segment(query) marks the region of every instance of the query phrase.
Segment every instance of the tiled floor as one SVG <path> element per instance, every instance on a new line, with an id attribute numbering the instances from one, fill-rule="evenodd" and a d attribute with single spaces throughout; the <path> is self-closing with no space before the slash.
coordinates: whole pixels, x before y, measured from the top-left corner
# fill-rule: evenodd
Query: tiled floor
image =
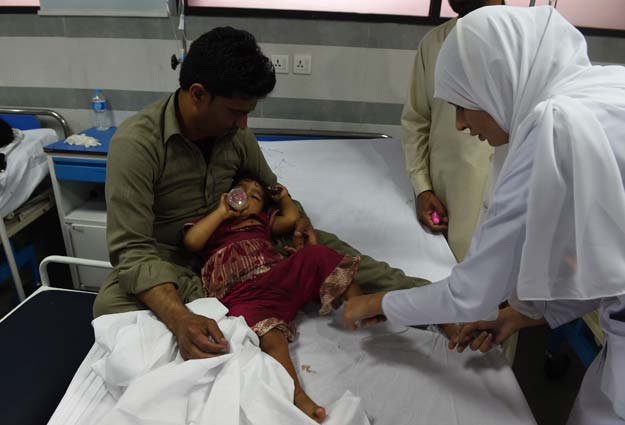
<path id="1" fill-rule="evenodd" d="M 576 356 L 567 346 L 563 346 L 563 351 L 571 358 L 571 363 L 566 373 L 562 378 L 556 380 L 548 379 L 543 370 L 545 357 L 544 355 L 549 332 L 548 326 L 525 329 L 521 332 L 513 369 L 538 425 L 565 425 L 585 371 L 583 366 Z"/>

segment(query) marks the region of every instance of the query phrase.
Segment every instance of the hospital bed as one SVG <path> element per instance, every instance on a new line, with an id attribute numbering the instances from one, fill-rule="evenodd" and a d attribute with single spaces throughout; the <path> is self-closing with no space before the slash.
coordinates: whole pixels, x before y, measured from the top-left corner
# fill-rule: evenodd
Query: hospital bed
<path id="1" fill-rule="evenodd" d="M 534 419 L 515 378 L 500 352 L 459 354 L 446 348 L 446 340 L 435 328 L 417 329 L 387 324 L 351 333 L 340 327 L 340 311 L 331 316 L 318 316 L 314 309 L 305 309 L 296 319 L 299 336 L 291 346 L 292 357 L 306 391 L 318 404 L 327 405 L 349 390 L 360 398 L 370 420 L 374 425 L 455 424 L 535 424 Z M 443 238 L 426 233 L 417 222 L 412 191 L 403 170 L 403 159 L 399 141 L 390 139 L 328 140 L 310 140 L 262 142 L 261 147 L 270 165 L 295 198 L 301 201 L 315 226 L 332 232 L 369 255 L 403 269 L 408 274 L 435 280 L 446 275 L 455 261 Z M 94 343 L 89 323 L 94 294 L 46 287 L 45 262 L 41 268 L 43 286 L 0 323 L 0 338 L 16 349 L 2 351 L 4 385 L 1 396 L 5 406 L 4 423 L 95 424 L 115 403 L 90 366 L 104 355 Z M 108 263 L 95 261 L 89 265 L 107 267 Z"/>
<path id="2" fill-rule="evenodd" d="M 25 295 L 18 267 L 29 261 L 34 269 L 33 276 L 37 280 L 36 264 L 33 245 L 27 246 L 22 252 L 14 252 L 9 239 L 32 223 L 45 213 L 54 207 L 54 198 L 50 187 L 31 198 L 35 190 L 48 174 L 48 170 L 43 151 L 44 146 L 69 135 L 70 130 L 66 120 L 54 110 L 30 108 L 8 108 L 0 107 L 0 116 L 13 127 L 22 131 L 19 136 L 21 140 L 13 142 L 7 149 L 7 168 L 0 176 L 0 238 L 9 268 L 19 299 L 24 301 Z M 43 121 L 54 128 L 40 128 Z"/>

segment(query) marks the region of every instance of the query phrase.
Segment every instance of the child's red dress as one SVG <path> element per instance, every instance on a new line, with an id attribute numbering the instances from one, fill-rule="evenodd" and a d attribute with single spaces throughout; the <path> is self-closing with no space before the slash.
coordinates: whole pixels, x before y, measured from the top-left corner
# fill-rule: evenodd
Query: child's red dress
<path id="1" fill-rule="evenodd" d="M 205 293 L 208 297 L 217 297 L 229 310 L 230 316 L 243 316 L 250 327 L 260 336 L 276 327 L 286 333 L 290 341 L 294 333 L 291 323 L 299 309 L 305 304 L 313 301 L 321 304 L 320 314 L 329 313 L 335 300 L 340 302 L 340 297 L 351 283 L 359 264 L 360 258 L 340 254 L 328 247 L 321 245 L 307 246 L 286 258 L 272 247 L 270 235 L 271 223 L 276 215 L 265 213 L 253 216 L 260 223 L 234 229 L 243 220 L 233 220 L 225 222 L 216 230 L 203 251 L 205 262 L 201 272 Z"/>

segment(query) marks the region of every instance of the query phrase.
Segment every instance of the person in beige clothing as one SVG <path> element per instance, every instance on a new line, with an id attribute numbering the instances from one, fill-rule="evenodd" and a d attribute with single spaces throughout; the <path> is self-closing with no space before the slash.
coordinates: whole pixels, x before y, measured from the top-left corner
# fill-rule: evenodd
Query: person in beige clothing
<path id="1" fill-rule="evenodd" d="M 481 212 L 483 196 L 490 169 L 489 161 L 493 151 L 489 145 L 466 132 L 459 133 L 455 127 L 455 108 L 443 100 L 433 99 L 434 85 L 434 70 L 439 51 L 445 39 L 456 24 L 455 18 L 429 31 L 421 42 L 417 51 L 409 91 L 402 115 L 402 144 L 406 161 L 406 169 L 417 197 L 417 212 L 419 220 L 434 233 L 445 233 L 450 247 L 457 260 L 461 262 L 467 252 Z M 461 17 L 482 6 L 502 4 L 502 0 L 450 0 L 450 5 Z M 441 221 L 436 225 L 431 216 L 435 210 Z"/>

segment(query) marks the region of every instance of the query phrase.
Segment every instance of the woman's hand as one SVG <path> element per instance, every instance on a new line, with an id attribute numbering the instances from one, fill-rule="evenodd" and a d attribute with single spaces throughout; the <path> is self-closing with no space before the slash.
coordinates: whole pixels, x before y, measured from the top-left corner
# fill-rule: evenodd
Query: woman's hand
<path id="1" fill-rule="evenodd" d="M 467 346 L 474 351 L 478 350 L 482 352 L 490 351 L 494 345 L 501 344 L 521 328 L 539 325 L 545 323 L 544 319 L 532 319 L 509 307 L 500 310 L 497 320 L 491 321 L 480 321 L 462 325 L 461 329 L 456 336 L 451 339 L 449 343 L 449 349 L 456 348 L 459 353 L 463 352 Z"/>
<path id="2" fill-rule="evenodd" d="M 370 326 L 386 320 L 382 308 L 382 299 L 386 293 L 383 292 L 373 294 L 357 296 L 346 301 L 344 305 L 343 320 L 345 327 L 351 330 L 356 330 L 360 325 Z"/>
<path id="3" fill-rule="evenodd" d="M 438 328 L 442 331 L 449 341 L 448 345 L 449 349 L 453 349 L 452 345 L 452 340 L 458 336 L 458 334 L 462 328 L 462 325 L 457 324 L 453 323 L 446 324 L 438 324 Z"/>
<path id="4" fill-rule="evenodd" d="M 438 197 L 431 191 L 424 191 L 419 194 L 417 198 L 417 214 L 419 221 L 423 224 L 430 230 L 435 233 L 445 232 L 448 228 L 448 215 L 445 207 Z M 432 215 L 435 211 L 438 215 L 441 221 L 435 224 Z"/>

